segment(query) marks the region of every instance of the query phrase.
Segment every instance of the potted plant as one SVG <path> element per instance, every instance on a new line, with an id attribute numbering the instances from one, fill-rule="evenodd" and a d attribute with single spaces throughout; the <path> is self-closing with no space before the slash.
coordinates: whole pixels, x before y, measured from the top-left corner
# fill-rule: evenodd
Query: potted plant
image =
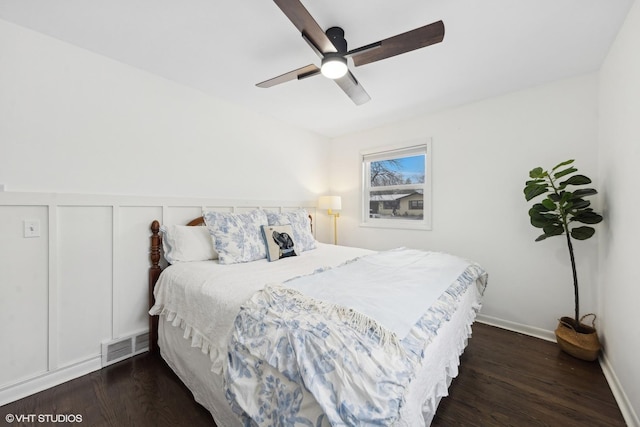
<path id="1" fill-rule="evenodd" d="M 587 176 L 575 173 L 579 170 L 573 166 L 574 160 L 568 160 L 559 164 L 549 171 L 544 170 L 540 167 L 535 168 L 529 172 L 530 180 L 526 181 L 524 192 L 527 202 L 539 196 L 546 196 L 540 203 L 535 203 L 529 210 L 530 221 L 534 227 L 542 229 L 543 233 L 535 239 L 541 241 L 553 236 L 565 235 L 572 268 L 575 305 L 574 317 L 562 317 L 555 332 L 558 343 L 562 350 L 584 360 L 595 360 L 600 349 L 600 345 L 595 328 L 595 315 L 590 314 L 580 317 L 578 280 L 572 239 L 585 240 L 593 236 L 596 230 L 589 225 L 600 223 L 604 217 L 593 211 L 586 197 L 598 194 L 594 188 L 582 188 L 574 189 L 574 187 L 586 185 L 592 182 Z M 586 316 L 593 316 L 592 326 L 585 325 L 582 321 Z"/>

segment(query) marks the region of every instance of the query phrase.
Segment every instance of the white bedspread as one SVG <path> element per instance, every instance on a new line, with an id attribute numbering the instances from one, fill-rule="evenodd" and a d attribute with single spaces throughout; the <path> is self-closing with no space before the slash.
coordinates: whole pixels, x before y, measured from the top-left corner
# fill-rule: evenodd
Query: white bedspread
<path id="1" fill-rule="evenodd" d="M 318 243 L 317 249 L 303 252 L 298 256 L 269 263 L 266 259 L 248 263 L 225 265 L 221 265 L 214 261 L 179 263 L 166 268 L 162 273 L 154 290 L 155 304 L 148 313 L 155 315 L 163 315 L 175 326 L 181 327 L 184 331 L 184 337 L 191 339 L 191 344 L 202 349 L 202 353 L 209 354 L 212 364 L 212 371 L 221 374 L 226 358 L 226 350 L 234 320 L 242 304 L 249 300 L 254 293 L 269 283 L 281 283 L 293 277 L 307 275 L 318 269 L 337 266 L 351 259 L 375 252 L 364 249 L 329 245 Z"/>

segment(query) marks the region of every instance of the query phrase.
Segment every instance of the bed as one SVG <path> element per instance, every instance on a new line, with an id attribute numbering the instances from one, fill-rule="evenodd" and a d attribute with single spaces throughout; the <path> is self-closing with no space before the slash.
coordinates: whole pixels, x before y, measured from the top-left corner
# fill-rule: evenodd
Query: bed
<path id="1" fill-rule="evenodd" d="M 152 223 L 149 287 L 151 345 L 193 393 L 195 400 L 209 410 L 218 427 L 249 425 L 274 426 L 383 425 L 404 426 L 429 425 L 453 378 L 458 374 L 459 357 L 466 347 L 487 281 L 487 273 L 475 263 L 447 254 L 400 248 L 383 252 L 317 243 L 310 232 L 311 218 L 303 209 L 282 213 L 223 214 L 208 212 L 184 226 L 161 226 L 157 220 Z M 295 243 L 296 256 L 289 256 L 282 235 Z M 260 249 L 244 242 L 261 240 L 274 246 L 265 245 L 265 258 Z M 199 249 L 176 257 L 176 245 Z M 243 253 L 238 261 L 227 256 L 228 247 Z M 237 234 L 237 217 L 245 215 L 243 233 Z M 164 256 L 170 266 L 162 269 Z M 191 238 L 176 238 L 186 232 Z M 256 220 L 261 225 L 253 230 Z"/>

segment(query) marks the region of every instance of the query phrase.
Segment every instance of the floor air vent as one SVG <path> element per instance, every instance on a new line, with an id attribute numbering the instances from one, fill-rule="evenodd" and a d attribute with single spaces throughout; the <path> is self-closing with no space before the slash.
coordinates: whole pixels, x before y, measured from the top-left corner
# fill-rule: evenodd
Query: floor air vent
<path id="1" fill-rule="evenodd" d="M 147 332 L 142 333 L 121 338 L 113 341 L 102 343 L 102 367 L 104 367 L 133 356 L 139 354 L 148 350 L 149 346 L 149 337 Z"/>
<path id="2" fill-rule="evenodd" d="M 138 354 L 138 353 L 146 351 L 149 349 L 149 335 L 148 333 L 144 333 L 139 335 L 138 334 L 135 338 L 134 345 L 134 354 Z"/>

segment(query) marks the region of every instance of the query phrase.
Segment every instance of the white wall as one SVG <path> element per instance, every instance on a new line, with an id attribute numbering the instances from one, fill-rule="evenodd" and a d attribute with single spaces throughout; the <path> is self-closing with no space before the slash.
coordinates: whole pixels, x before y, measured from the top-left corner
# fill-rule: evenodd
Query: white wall
<path id="1" fill-rule="evenodd" d="M 529 208 L 522 191 L 530 170 L 537 166 L 549 168 L 564 160 L 575 158 L 578 169 L 595 179 L 597 174 L 597 79 L 595 75 L 587 75 L 526 90 L 356 134 L 332 140 L 332 192 L 343 196 L 343 210 L 338 221 L 342 244 L 380 249 L 404 246 L 455 253 L 477 261 L 489 272 L 489 282 L 484 301 L 483 315 L 547 331 L 554 330 L 559 316 L 573 314 L 572 275 L 565 240 L 558 238 L 536 243 L 535 239 L 540 233 L 530 225 L 527 212 Z M 360 150 L 414 139 L 431 136 L 433 143 L 433 226 L 431 231 L 374 229 L 359 226 L 361 176 L 359 158 Z M 581 288 L 582 312 L 595 311 L 594 290 L 597 271 L 597 236 L 588 241 L 575 243 Z"/>
<path id="2" fill-rule="evenodd" d="M 6 184 L 11 191 L 26 191 L 188 196 L 225 198 L 300 199 L 314 198 L 326 189 L 326 138 L 304 131 L 290 128 L 276 121 L 144 72 L 4 21 L 0 20 L 0 51 L 3 55 L 0 70 L 0 141 L 2 152 L 0 159 L 0 184 Z"/>
<path id="3" fill-rule="evenodd" d="M 604 63 L 599 76 L 599 102 L 600 124 L 599 147 L 599 170 L 604 195 L 606 222 L 601 234 L 600 263 L 601 267 L 600 286 L 601 303 L 600 314 L 607 360 L 635 413 L 634 422 L 629 421 L 629 425 L 640 426 L 640 366 L 638 362 L 640 351 L 640 334 L 636 325 L 640 324 L 640 282 L 636 275 L 640 237 L 640 228 L 637 223 L 640 201 L 638 171 L 640 163 L 640 3 L 635 2 Z"/>
<path id="4" fill-rule="evenodd" d="M 0 342 L 0 405 L 100 367 L 100 342 L 146 329 L 148 242 L 150 221 L 160 219 L 166 223 L 182 223 L 200 214 L 202 206 L 218 205 L 224 200 L 245 200 L 264 207 L 311 206 L 328 187 L 326 138 L 300 130 L 114 61 L 0 20 L 0 181 L 10 192 L 0 192 Z M 26 239 L 22 236 L 24 219 L 40 220 L 42 237 Z"/>

